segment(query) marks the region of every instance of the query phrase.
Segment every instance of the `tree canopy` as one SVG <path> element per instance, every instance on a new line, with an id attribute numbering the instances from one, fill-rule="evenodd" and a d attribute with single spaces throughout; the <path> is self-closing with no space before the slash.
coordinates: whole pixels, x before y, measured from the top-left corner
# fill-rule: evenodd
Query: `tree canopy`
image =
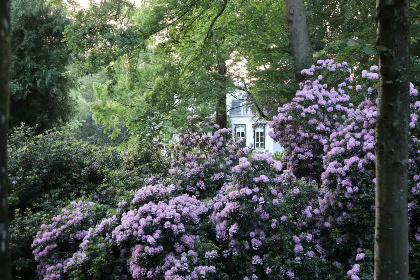
<path id="1" fill-rule="evenodd" d="M 68 67 L 71 59 L 69 50 L 63 40 L 63 33 L 65 28 L 70 22 L 61 7 L 47 5 L 44 1 L 32 0 L 17 0 L 12 2 L 11 12 L 12 32 L 12 64 L 11 99 L 10 108 L 11 112 L 10 127 L 20 126 L 22 122 L 30 126 L 36 127 L 37 131 L 41 132 L 63 124 L 71 119 L 74 109 L 74 102 L 68 93 L 74 81 L 68 74 Z"/>
<path id="2" fill-rule="evenodd" d="M 144 5 L 125 14 L 127 30 L 138 30 L 130 34 L 145 45 L 138 45 L 137 54 L 127 53 L 118 55 L 106 54 L 113 57 L 112 63 L 108 62 L 105 66 L 114 69 L 109 71 L 112 77 L 106 85 L 96 86 L 97 102 L 91 105 L 95 118 L 110 128 L 122 123 L 132 130 L 143 131 L 148 128 L 157 128 L 156 123 L 175 128 L 185 123 L 183 115 L 190 114 L 209 115 L 226 102 L 226 98 L 239 84 L 242 89 L 246 89 L 248 97 L 262 108 L 274 110 L 273 99 L 278 105 L 289 97 L 296 86 L 289 82 L 293 76 L 289 71 L 278 71 L 282 69 L 289 70 L 293 65 L 283 40 L 288 43 L 286 20 L 281 15 L 286 7 L 277 1 L 270 1 L 262 3 L 258 1 L 220 1 L 217 6 L 211 1 L 188 1 L 184 2 L 150 1 Z M 88 16 L 89 11 L 79 11 L 76 24 L 69 28 L 66 34 L 66 39 L 74 50 L 83 52 L 87 48 L 78 48 L 72 42 L 81 42 L 72 35 L 82 33 L 77 30 L 86 24 L 84 19 Z M 102 45 L 101 41 L 90 36 L 88 42 L 94 42 L 98 48 Z M 105 7 L 93 5 L 90 12 Z M 89 55 L 98 50 L 90 47 Z M 285 93 L 275 97 L 280 90 Z M 258 24 L 262 20 L 267 26 Z M 96 24 L 103 25 L 99 19 Z"/>

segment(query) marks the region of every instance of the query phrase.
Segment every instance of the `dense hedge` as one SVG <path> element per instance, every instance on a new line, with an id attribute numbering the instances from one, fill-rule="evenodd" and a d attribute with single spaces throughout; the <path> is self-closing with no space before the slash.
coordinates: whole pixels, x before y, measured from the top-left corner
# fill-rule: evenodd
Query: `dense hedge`
<path id="1" fill-rule="evenodd" d="M 142 185 L 145 177 L 168 169 L 166 161 L 162 154 L 158 145 L 150 145 L 150 147 L 132 148 L 128 150 L 120 150 L 114 147 L 96 146 L 76 139 L 70 130 L 54 131 L 35 136 L 31 128 L 21 127 L 13 132 L 9 139 L 9 164 L 8 168 L 11 190 L 9 200 L 12 223 L 11 228 L 11 247 L 14 264 L 14 279 L 36 279 L 35 272 L 36 265 L 31 255 L 30 246 L 41 224 L 54 216 L 57 210 L 67 205 L 73 200 L 82 198 L 101 203 L 110 207 L 116 207 L 123 196 Z"/>

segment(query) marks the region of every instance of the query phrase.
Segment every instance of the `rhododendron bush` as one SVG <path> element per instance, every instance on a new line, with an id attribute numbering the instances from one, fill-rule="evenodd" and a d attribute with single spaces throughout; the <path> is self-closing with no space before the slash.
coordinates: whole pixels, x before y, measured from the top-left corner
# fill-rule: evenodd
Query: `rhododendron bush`
<path id="1" fill-rule="evenodd" d="M 375 180 L 374 131 L 376 113 L 376 90 L 374 85 L 378 82 L 377 66 L 356 76 L 347 64 L 325 59 L 301 73 L 309 75 L 309 80 L 301 84 L 293 100 L 280 108 L 270 125 L 274 131 L 270 135 L 286 149 L 281 162 L 274 159 L 268 154 L 255 153 L 232 139 L 230 129 L 220 129 L 208 119 L 202 120 L 196 116 L 189 117 L 190 123 L 180 134 L 177 142 L 168 152 L 173 160 L 168 175 L 146 179 L 144 186 L 123 198 L 116 209 L 109 206 L 83 201 L 74 202 L 54 218 L 50 225 L 43 225 L 32 245 L 34 257 L 39 262 L 38 271 L 40 279 L 290 279 L 372 279 L 373 269 L 374 199 Z M 411 88 L 412 104 L 411 108 L 410 191 L 409 201 L 411 256 L 412 264 L 420 261 L 420 227 L 419 204 L 420 182 L 420 125 L 417 121 L 420 108 L 416 90 Z M 411 268 L 411 277 L 420 278 L 420 272 L 414 264 Z"/>
<path id="2" fill-rule="evenodd" d="M 344 69 L 345 63 L 337 65 L 331 60 L 319 61 L 317 65 L 304 72 L 317 78 L 302 84 L 293 101 L 279 108 L 279 113 L 270 124 L 273 129 L 272 137 L 285 147 L 285 160 L 296 173 L 319 180 L 318 208 L 319 212 L 307 221 L 313 223 L 312 230 L 316 239 L 326 248 L 330 259 L 345 264 L 353 264 L 353 268 L 346 274 L 357 280 L 364 271 L 371 278 L 373 266 L 372 258 L 374 227 L 374 201 L 375 179 L 374 131 L 376 119 L 376 90 L 373 85 L 378 81 L 377 66 L 372 66 L 369 71 L 363 70 L 360 78 L 352 75 L 350 68 Z M 410 178 L 409 209 L 412 235 L 410 235 L 412 248 L 417 248 L 416 244 L 420 241 L 418 230 L 418 199 L 417 184 L 419 169 L 417 164 L 419 156 L 419 126 L 417 122 L 420 106 L 418 99 L 418 92 L 411 84 L 410 93 L 411 97 L 410 146 Z M 314 73 L 326 70 L 333 72 L 338 70 L 349 73 L 349 76 L 335 87 L 330 87 L 322 83 L 323 77 Z M 293 142 L 286 138 L 286 132 L 294 131 Z M 413 276 L 420 277 L 414 264 L 412 268 Z M 363 101 L 356 106 L 350 101 L 354 99 Z M 358 262 L 365 262 L 366 266 L 360 266 Z M 411 257 L 412 262 L 416 264 L 416 259 Z M 414 256 L 417 251 L 411 250 Z"/>

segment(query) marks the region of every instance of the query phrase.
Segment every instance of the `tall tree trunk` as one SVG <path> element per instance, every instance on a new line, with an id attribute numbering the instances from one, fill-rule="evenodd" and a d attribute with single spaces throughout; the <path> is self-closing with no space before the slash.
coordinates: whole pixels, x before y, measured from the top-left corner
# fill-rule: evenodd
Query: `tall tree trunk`
<path id="1" fill-rule="evenodd" d="M 7 200 L 8 196 L 7 161 L 7 140 L 8 118 L 9 95 L 10 73 L 10 48 L 11 39 L 10 16 L 10 0 L 0 0 L 0 280 L 11 280 L 11 263 L 9 249 L 9 239 L 8 228 L 9 224 L 8 209 L 8 205 Z"/>
<path id="2" fill-rule="evenodd" d="M 226 128 L 227 126 L 227 117 L 226 96 L 226 86 L 225 88 L 226 74 L 227 70 L 225 60 L 222 60 L 218 62 L 217 69 L 220 79 L 220 90 L 218 91 L 216 109 L 216 124 L 217 124 L 222 128 Z"/>
<path id="3" fill-rule="evenodd" d="M 408 227 L 407 204 L 408 158 L 409 97 L 409 25 L 408 14 L 409 0 L 377 0 L 377 45 L 385 47 L 387 51 L 380 53 L 379 60 L 380 86 L 379 91 L 376 130 L 376 202 L 375 237 L 375 265 L 374 280 L 381 280 L 408 279 Z"/>
<path id="4" fill-rule="evenodd" d="M 307 26 L 306 19 L 306 13 L 304 4 L 304 0 L 286 0 L 286 12 L 290 36 L 291 48 L 291 53 L 294 59 L 295 77 L 298 82 L 302 81 L 303 77 L 300 72 L 304 69 L 311 67 L 312 57 L 311 48 Z"/>

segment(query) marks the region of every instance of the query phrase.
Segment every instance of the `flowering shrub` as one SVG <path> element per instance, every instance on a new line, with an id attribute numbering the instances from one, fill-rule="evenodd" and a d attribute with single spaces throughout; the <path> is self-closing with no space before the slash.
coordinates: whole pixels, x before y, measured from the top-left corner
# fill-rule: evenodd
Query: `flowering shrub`
<path id="1" fill-rule="evenodd" d="M 328 143 L 324 148 L 326 152 L 323 158 L 325 171 L 321 174 L 321 187 L 319 202 L 319 208 L 321 212 L 315 225 L 318 230 L 317 238 L 322 239 L 323 246 L 330 249 L 329 255 L 337 255 L 336 260 L 340 262 L 347 262 L 348 258 L 354 254 L 358 248 L 371 249 L 373 244 L 374 224 L 374 185 L 373 181 L 375 174 L 374 157 L 374 127 L 376 112 L 376 106 L 371 100 L 365 100 L 353 111 L 353 118 L 339 130 L 332 133 Z"/>
<path id="2" fill-rule="evenodd" d="M 278 141 L 285 150 L 284 158 L 288 169 L 295 173 L 299 177 L 303 176 L 318 180 L 323 167 L 322 162 L 322 157 L 324 153 L 323 146 L 328 142 L 330 133 L 338 130 L 342 124 L 353 112 L 353 106 L 350 102 L 350 97 L 345 90 L 346 82 L 341 83 L 335 88 L 322 83 L 323 77 L 320 72 L 325 69 L 334 73 L 337 69 L 347 74 L 349 69 L 346 63 L 336 64 L 330 59 L 325 62 L 320 60 L 319 64 L 301 72 L 305 74 L 318 77 L 312 81 L 308 79 L 305 83 L 301 83 L 300 87 L 292 101 L 278 108 L 279 114 L 273 117 L 273 121 L 269 123 L 270 127 L 274 130 L 269 134 L 274 140 Z"/>
<path id="3" fill-rule="evenodd" d="M 11 251 L 13 263 L 13 279 L 32 279 L 36 277 L 35 265 L 30 246 L 41 224 L 46 223 L 53 217 L 57 215 L 56 210 L 67 206 L 71 200 L 86 199 L 112 207 L 117 207 L 119 201 L 128 194 L 130 190 L 136 189 L 144 183 L 144 177 L 163 171 L 167 170 L 167 166 L 161 154 L 152 149 L 145 150 L 136 146 L 121 151 L 114 147 L 100 147 L 76 139 L 70 130 L 54 131 L 39 135 L 33 135 L 31 128 L 21 127 L 11 134 L 8 144 L 8 168 L 11 190 L 9 198 L 11 218 Z"/>
<path id="4" fill-rule="evenodd" d="M 362 102 L 354 112 L 350 119 L 345 122 L 343 128 L 331 134 L 329 142 L 324 148 L 326 152 L 323 158 L 325 171 L 321 175 L 322 196 L 319 201 L 320 209 L 324 212 L 319 225 L 320 232 L 318 236 L 329 241 L 324 245 L 337 255 L 336 259 L 345 262 L 344 256 L 351 256 L 351 250 L 356 257 L 363 251 L 371 252 L 373 248 L 374 220 L 375 157 L 374 152 L 375 143 L 376 99 L 374 94 L 370 98 Z M 410 92 L 412 100 L 411 109 L 410 135 L 411 134 L 410 153 L 411 163 L 417 162 L 418 156 L 418 150 L 413 149 L 417 144 L 415 127 L 417 126 L 417 117 L 420 113 L 418 109 L 418 92 L 412 87 Z M 410 217 L 418 216 L 418 209 L 410 209 L 410 205 L 416 205 L 413 201 L 418 201 L 418 195 L 414 192 L 409 194 L 409 201 Z M 413 189 L 414 178 L 420 170 L 412 163 L 408 169 L 413 179 L 409 183 L 409 190 Z M 415 228 L 417 223 L 412 217 L 411 228 Z M 367 271 L 368 275 L 372 274 L 371 262 Z M 411 244 L 415 244 L 419 241 L 413 240 L 414 233 L 411 238 Z M 374 81 L 378 78 L 372 74 L 370 79 Z M 364 71 L 362 75 L 369 77 L 369 72 Z M 324 227 L 327 220 L 330 224 L 328 228 Z M 366 270 L 366 266 L 361 266 L 360 271 Z M 418 275 L 412 270 L 412 275 Z M 412 259 L 413 264 L 418 260 Z M 378 70 L 375 66 L 371 70 Z"/>
<path id="5" fill-rule="evenodd" d="M 238 158 L 247 154 L 247 150 L 236 145 L 230 138 L 230 130 L 216 130 L 212 136 L 208 136 L 202 128 L 215 131 L 215 125 L 210 122 L 197 124 L 198 120 L 194 116 L 191 120 L 191 128 L 186 130 L 172 151 L 173 160 L 170 172 L 171 176 L 167 178 L 152 177 L 146 180 L 146 185 L 133 194 L 130 202 L 122 201 L 117 210 L 118 216 L 105 218 L 112 226 L 106 227 L 100 226 L 102 232 L 101 239 L 97 239 L 97 226 L 91 225 L 76 251 L 71 258 L 56 260 L 55 262 L 66 263 L 65 270 L 59 271 L 40 267 L 38 273 L 44 277 L 76 277 L 80 279 L 90 279 L 88 275 L 95 275 L 101 279 L 108 277 L 127 277 L 134 279 L 152 278 L 157 279 L 164 277 L 170 279 L 211 279 L 211 274 L 215 272 L 214 260 L 218 258 L 217 247 L 206 239 L 207 233 L 200 223 L 209 211 L 205 203 L 188 194 L 196 194 L 202 197 L 217 191 L 230 175 L 230 168 L 226 168 L 225 159 L 238 163 Z M 38 251 L 45 250 L 41 243 L 34 242 L 34 254 L 38 255 Z M 43 266 L 52 267 L 56 264 L 42 260 Z M 118 269 L 122 262 L 128 264 L 128 270 Z M 108 269 L 102 269 L 101 264 L 107 259 Z M 98 198 L 99 202 L 105 194 L 100 194 Z M 115 258 L 113 262 L 107 255 Z M 94 261 L 101 258 L 102 262 Z M 195 148 L 187 143 L 193 143 Z"/>
<path id="6" fill-rule="evenodd" d="M 87 257 L 87 255 L 78 251 L 79 247 L 83 248 L 86 244 L 83 239 L 93 230 L 90 228 L 97 224 L 103 217 L 105 208 L 92 202 L 77 201 L 79 202 L 72 202 L 69 209 L 63 208 L 61 214 L 54 217 L 52 223 L 48 225 L 43 224 L 40 231 L 38 231 L 35 239 L 32 244 L 35 260 L 40 263 L 37 268 L 39 273 L 44 275 L 44 279 L 61 279 L 63 273 L 67 272 L 72 265 L 82 263 Z"/>
<path id="7" fill-rule="evenodd" d="M 282 164 L 274 159 L 268 154 L 255 154 L 250 158 L 241 158 L 238 165 L 232 168 L 233 172 L 230 180 L 212 201 L 213 212 L 211 218 L 216 228 L 216 237 L 225 259 L 227 274 L 234 279 L 292 279 L 295 275 L 302 279 L 312 279 L 325 273 L 326 266 L 323 260 L 323 249 L 313 242 L 312 235 L 306 232 L 305 217 L 310 217 L 312 208 L 311 201 L 318 191 L 314 183 L 297 181 L 295 177 L 290 171 L 282 169 Z"/>
<path id="8" fill-rule="evenodd" d="M 228 181 L 231 167 L 236 164 L 240 158 L 248 154 L 249 150 L 234 142 L 232 138 L 230 129 L 218 129 L 218 125 L 209 120 L 205 121 L 200 121 L 196 115 L 188 118 L 190 122 L 183 132 L 178 135 L 178 141 L 173 148 L 173 153 L 174 157 L 169 172 L 171 179 L 175 182 L 179 181 L 183 192 L 202 197 L 211 197 Z"/>
<path id="9" fill-rule="evenodd" d="M 156 279 L 168 278 L 173 279 L 184 279 L 188 276 L 192 279 L 197 279 L 215 271 L 215 267 L 206 265 L 203 261 L 205 256 L 200 256 L 195 249 L 195 243 L 200 241 L 197 227 L 202 217 L 208 210 L 204 203 L 185 194 L 170 199 L 166 202 L 161 201 L 157 203 L 149 202 L 127 212 L 122 215 L 121 222 L 112 232 L 113 241 L 127 254 L 129 269 L 133 279 L 151 278 Z M 136 198 L 132 201 L 135 205 Z"/>
<path id="10" fill-rule="evenodd" d="M 364 274 L 371 278 L 372 270 L 372 257 L 374 226 L 374 188 L 375 178 L 374 131 L 376 119 L 376 91 L 373 86 L 378 80 L 377 67 L 373 65 L 369 71 L 363 70 L 360 78 L 350 75 L 335 88 L 322 84 L 322 75 L 314 80 L 303 83 L 294 100 L 279 109 L 279 115 L 269 124 L 274 128 L 273 137 L 286 147 L 285 162 L 297 174 L 310 177 L 320 182 L 319 199 L 319 212 L 306 221 L 313 224 L 312 232 L 315 240 L 325 248 L 327 258 L 350 268 L 347 274 L 352 279 L 358 279 Z M 412 217 L 418 217 L 418 204 L 416 179 L 418 179 L 418 157 L 417 122 L 420 104 L 417 100 L 418 91 L 411 86 L 410 93 L 412 97 L 410 130 L 411 136 L 410 173 L 413 179 L 410 183 L 409 205 L 412 231 L 411 244 L 416 244 L 419 240 L 414 239 L 417 228 Z M 318 66 L 313 66 L 306 74 L 312 75 L 317 71 L 334 71 L 338 68 L 332 60 L 318 61 Z M 350 101 L 350 95 L 363 100 L 356 108 Z M 292 132 L 298 135 L 291 140 L 285 138 Z M 362 258 L 362 252 L 367 252 L 368 258 Z M 365 260 L 364 265 L 358 264 L 363 259 Z"/>
<path id="11" fill-rule="evenodd" d="M 90 279 L 154 279 L 344 279 L 350 280 L 371 279 L 373 271 L 374 190 L 375 184 L 374 128 L 376 119 L 376 92 L 374 85 L 378 78 L 376 66 L 358 76 L 352 74 L 347 64 L 326 60 L 302 72 L 314 78 L 302 84 L 293 101 L 279 108 L 279 113 L 270 124 L 273 129 L 272 137 L 286 149 L 281 163 L 267 154 L 251 154 L 248 149 L 232 141 L 230 129 L 220 129 L 210 121 L 200 121 L 197 116 L 189 117 L 190 123 L 171 150 L 172 163 L 167 176 L 156 176 L 143 180 L 138 189 L 123 197 L 115 196 L 122 201 L 107 212 L 103 206 L 83 202 L 64 217 L 56 216 L 50 225 L 43 227 L 33 244 L 35 258 L 41 263 L 38 268 L 39 278 Z M 411 88 L 412 103 L 411 107 L 410 180 L 409 206 L 411 255 L 412 264 L 420 261 L 420 210 L 419 203 L 420 181 L 420 125 L 417 121 L 420 108 L 416 90 Z M 333 86 L 322 83 L 330 77 L 345 77 Z M 410 272 L 412 277 L 420 278 L 420 271 L 413 264 Z"/>

